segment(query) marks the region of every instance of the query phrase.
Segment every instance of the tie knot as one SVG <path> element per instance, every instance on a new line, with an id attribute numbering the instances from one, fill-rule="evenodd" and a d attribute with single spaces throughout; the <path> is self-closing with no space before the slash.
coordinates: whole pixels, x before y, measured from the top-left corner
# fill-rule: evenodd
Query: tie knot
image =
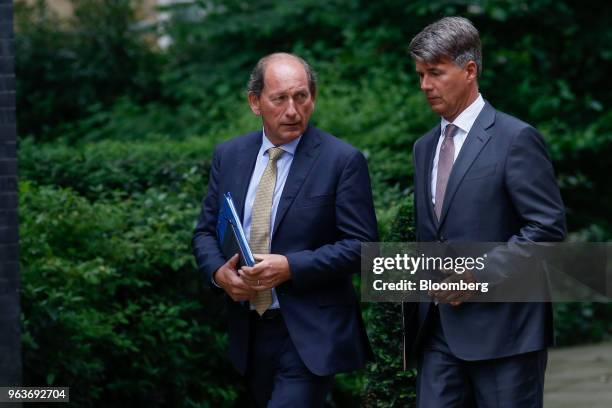
<path id="1" fill-rule="evenodd" d="M 454 137 L 459 128 L 455 125 L 451 124 L 448 124 L 445 128 L 445 137 L 452 138 Z"/>
<path id="2" fill-rule="evenodd" d="M 284 152 L 285 151 L 281 148 L 277 147 L 273 147 L 273 148 L 268 149 L 269 158 L 271 161 L 275 161 L 280 158 L 280 157 Z"/>

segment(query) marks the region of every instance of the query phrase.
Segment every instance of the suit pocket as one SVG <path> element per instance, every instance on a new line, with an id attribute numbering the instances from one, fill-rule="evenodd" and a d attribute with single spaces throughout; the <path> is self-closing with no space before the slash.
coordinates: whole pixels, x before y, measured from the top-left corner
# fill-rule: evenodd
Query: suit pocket
<path id="1" fill-rule="evenodd" d="M 335 194 L 327 194 L 323 195 L 319 195 L 310 197 L 304 197 L 296 201 L 296 207 L 302 208 L 311 207 L 317 207 L 331 205 L 335 204 Z"/>
<path id="2" fill-rule="evenodd" d="M 472 180 L 486 177 L 491 176 L 495 174 L 497 164 L 489 164 L 491 165 L 480 166 L 471 168 L 466 175 L 464 180 Z"/>

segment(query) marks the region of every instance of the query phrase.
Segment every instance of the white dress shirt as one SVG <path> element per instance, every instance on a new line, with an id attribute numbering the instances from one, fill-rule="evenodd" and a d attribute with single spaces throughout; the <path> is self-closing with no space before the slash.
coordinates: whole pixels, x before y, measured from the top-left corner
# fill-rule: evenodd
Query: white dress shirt
<path id="1" fill-rule="evenodd" d="M 454 145 L 454 156 L 453 161 L 456 160 L 465 141 L 478 115 L 479 115 L 485 104 L 484 100 L 479 92 L 477 99 L 454 119 L 453 123 L 458 129 L 453 139 Z M 437 176 L 439 155 L 445 132 L 446 126 L 451 123 L 441 117 L 441 129 L 434 159 L 431 177 L 431 189 L 432 203 L 435 204 L 435 200 Z"/>

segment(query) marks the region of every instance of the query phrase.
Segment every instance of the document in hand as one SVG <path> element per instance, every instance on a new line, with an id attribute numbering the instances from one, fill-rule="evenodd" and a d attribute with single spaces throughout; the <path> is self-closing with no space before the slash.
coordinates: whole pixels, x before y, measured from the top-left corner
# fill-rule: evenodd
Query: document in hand
<path id="1" fill-rule="evenodd" d="M 253 266 L 255 262 L 239 218 L 232 199 L 231 194 L 228 192 L 224 194 L 221 208 L 219 213 L 217 225 L 217 235 L 221 245 L 221 249 L 227 260 L 237 253 L 240 255 L 239 266 Z"/>

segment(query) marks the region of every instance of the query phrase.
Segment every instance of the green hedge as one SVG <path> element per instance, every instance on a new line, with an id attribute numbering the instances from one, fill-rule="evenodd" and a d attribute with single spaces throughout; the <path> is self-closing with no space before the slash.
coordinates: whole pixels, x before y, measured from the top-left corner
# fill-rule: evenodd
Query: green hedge
<path id="1" fill-rule="evenodd" d="M 110 140 L 73 146 L 58 142 L 46 144 L 35 143 L 32 139 L 21 140 L 19 151 L 20 175 L 23 179 L 34 180 L 39 184 L 70 188 L 90 199 L 118 196 L 128 197 L 136 193 L 141 193 L 152 187 L 159 188 L 169 192 L 189 194 L 189 201 L 200 200 L 207 181 L 211 158 L 215 143 L 214 138 L 195 137 L 179 141 L 163 138 L 150 139 L 145 141 L 130 141 Z"/>
<path id="2" fill-rule="evenodd" d="M 224 357 L 225 335 L 223 304 L 203 287 L 190 253 L 191 230 L 199 207 L 183 194 L 172 195 L 153 188 L 120 202 L 98 201 L 93 203 L 69 190 L 24 183 L 20 184 L 20 191 L 24 383 L 32 385 L 70 385 L 72 402 L 79 406 L 117 406 L 122 405 L 218 407 L 230 405 L 240 393 L 240 382 Z"/>
<path id="3" fill-rule="evenodd" d="M 368 324 L 370 339 L 374 348 L 375 360 L 373 364 L 369 365 L 366 375 L 366 386 L 362 392 L 362 406 L 369 408 L 398 407 L 408 407 L 415 406 L 416 400 L 415 388 L 416 382 L 416 372 L 412 370 L 403 371 L 402 348 L 402 324 L 401 305 L 394 303 L 376 303 L 369 306 L 365 312 L 365 317 Z M 381 237 L 384 242 L 409 242 L 415 240 L 414 231 L 412 197 L 408 197 L 400 205 L 392 209 L 393 219 L 390 223 L 389 231 Z"/>

